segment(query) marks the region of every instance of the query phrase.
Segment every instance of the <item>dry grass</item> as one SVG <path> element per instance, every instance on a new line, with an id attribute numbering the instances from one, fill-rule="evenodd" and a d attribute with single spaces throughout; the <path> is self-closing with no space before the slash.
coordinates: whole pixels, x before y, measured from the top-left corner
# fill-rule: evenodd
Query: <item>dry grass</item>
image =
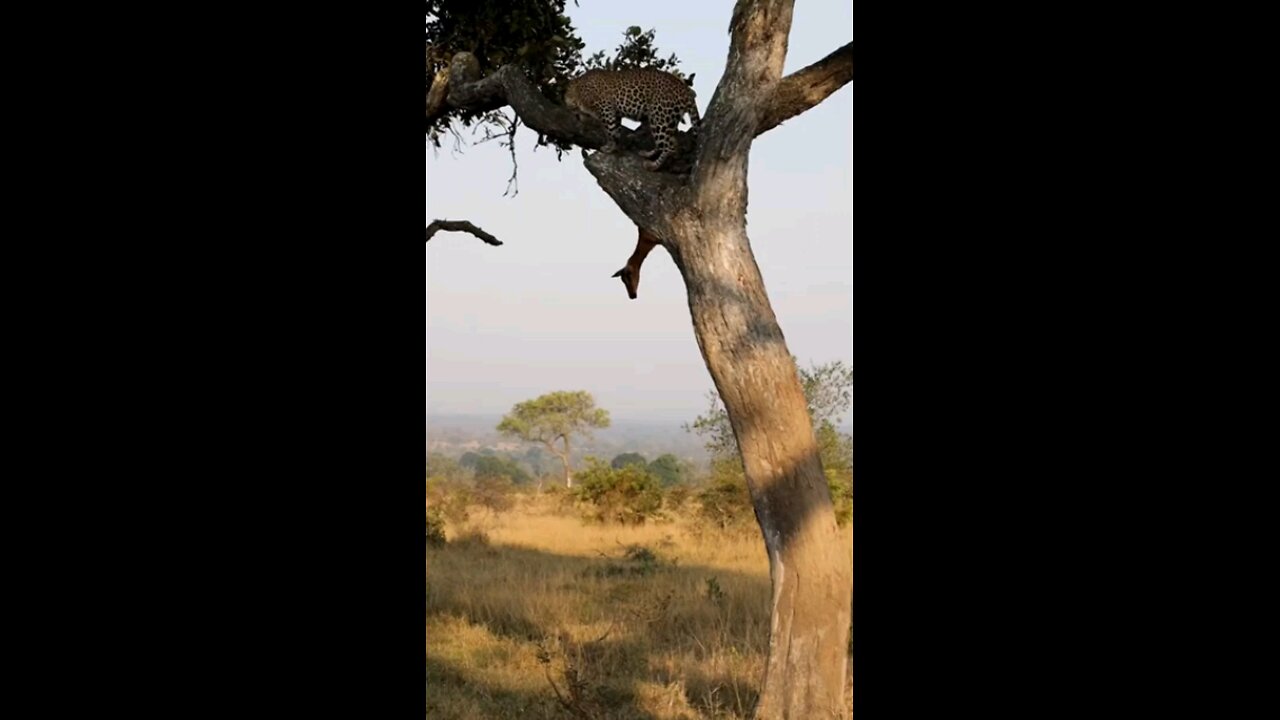
<path id="1" fill-rule="evenodd" d="M 585 525 L 575 517 L 561 515 L 547 504 L 527 500 L 499 518 L 482 516 L 468 528 L 448 527 L 449 545 L 427 550 L 427 717 L 431 720 L 479 720 L 587 718 L 594 720 L 663 720 L 748 717 L 767 650 L 769 585 L 768 564 L 758 533 L 734 537 L 706 533 L 684 520 L 636 528 Z M 626 558 L 625 547 L 640 545 L 655 553 L 657 560 Z M 463 539 L 467 531 L 479 528 L 485 536 Z"/>

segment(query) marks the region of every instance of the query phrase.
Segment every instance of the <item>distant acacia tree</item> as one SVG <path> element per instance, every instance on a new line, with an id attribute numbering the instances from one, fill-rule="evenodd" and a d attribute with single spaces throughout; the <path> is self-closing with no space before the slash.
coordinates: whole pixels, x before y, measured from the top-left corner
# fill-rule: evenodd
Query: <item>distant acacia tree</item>
<path id="1" fill-rule="evenodd" d="M 497 427 L 499 433 L 525 441 L 540 443 L 562 461 L 566 488 L 572 488 L 571 455 L 571 437 L 575 435 L 589 436 L 592 429 L 609 427 L 610 422 L 608 411 L 595 407 L 595 400 L 590 393 L 583 391 L 557 391 L 515 405 L 510 413 L 505 416 Z"/>

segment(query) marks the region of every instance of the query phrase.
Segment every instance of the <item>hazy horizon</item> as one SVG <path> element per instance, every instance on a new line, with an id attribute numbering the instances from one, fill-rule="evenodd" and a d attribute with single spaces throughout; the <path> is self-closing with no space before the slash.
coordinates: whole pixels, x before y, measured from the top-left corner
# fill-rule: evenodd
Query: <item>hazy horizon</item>
<path id="1" fill-rule="evenodd" d="M 512 167 L 509 151 L 495 142 L 466 146 L 455 156 L 449 139 L 438 152 L 425 148 L 428 195 L 425 219 L 470 219 L 506 244 L 493 248 L 466 234 L 440 232 L 426 248 L 427 417 L 448 415 L 501 416 L 516 403 L 556 390 L 586 390 L 619 422 L 686 423 L 707 410 L 706 393 L 714 387 L 695 341 L 682 280 L 666 252 L 657 248 L 644 265 L 638 300 L 630 300 L 613 272 L 622 267 L 635 245 L 636 229 L 586 171 L 576 149 L 558 162 L 552 149 L 532 150 L 537 134 L 523 128 L 518 132 L 519 194 L 503 198 Z M 802 365 L 851 360 L 852 272 L 852 92 L 846 86 L 815 108 L 756 139 L 751 156 L 748 233 L 774 309 L 790 350 Z M 664 57 L 676 53 L 683 73 L 694 74 L 698 106 L 704 115 L 727 56 L 732 0 L 695 3 L 655 0 L 641 4 L 587 2 L 566 9 L 586 44 L 584 56 L 601 49 L 612 55 L 630 25 L 656 29 L 655 43 Z M 851 39 L 852 12 L 848 2 L 816 0 L 796 6 L 785 73 L 815 62 Z"/>

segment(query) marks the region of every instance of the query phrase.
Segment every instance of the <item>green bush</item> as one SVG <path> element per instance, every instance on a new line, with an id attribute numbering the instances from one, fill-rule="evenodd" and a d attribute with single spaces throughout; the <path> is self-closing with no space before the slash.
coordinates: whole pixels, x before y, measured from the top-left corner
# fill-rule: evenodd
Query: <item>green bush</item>
<path id="1" fill-rule="evenodd" d="M 840 527 L 848 525 L 852 518 L 852 475 L 835 470 L 826 470 L 826 474 L 837 522 Z"/>
<path id="2" fill-rule="evenodd" d="M 660 482 L 639 465 L 628 465 L 619 469 L 615 469 L 595 458 L 587 458 L 588 468 L 576 476 L 577 485 L 574 489 L 574 496 L 577 501 L 588 508 L 587 517 L 592 520 L 630 525 L 642 525 L 648 520 L 661 517 L 662 495 Z"/>
<path id="3" fill-rule="evenodd" d="M 740 462 L 735 456 L 713 460 L 711 466 L 711 478 L 708 486 L 699 492 L 696 497 L 698 504 L 698 516 L 722 530 L 747 527 L 754 519 L 754 509 L 746 485 Z"/>

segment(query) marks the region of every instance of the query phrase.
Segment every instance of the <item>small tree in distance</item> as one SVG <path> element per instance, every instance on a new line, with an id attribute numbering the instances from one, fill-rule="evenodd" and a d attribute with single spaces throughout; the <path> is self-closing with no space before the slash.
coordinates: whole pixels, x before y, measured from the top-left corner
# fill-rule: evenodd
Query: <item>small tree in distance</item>
<path id="1" fill-rule="evenodd" d="M 620 454 L 614 457 L 610 464 L 613 469 L 620 469 L 628 465 L 638 465 L 644 467 L 649 464 L 642 454 L 631 452 Z"/>
<path id="2" fill-rule="evenodd" d="M 589 437 L 591 429 L 608 427 L 610 423 L 608 411 L 595 407 L 594 399 L 590 393 L 583 391 L 557 391 L 515 405 L 512 411 L 503 418 L 497 428 L 502 434 L 528 442 L 540 443 L 562 461 L 566 488 L 572 488 L 571 453 L 571 437 L 576 434 Z"/>

